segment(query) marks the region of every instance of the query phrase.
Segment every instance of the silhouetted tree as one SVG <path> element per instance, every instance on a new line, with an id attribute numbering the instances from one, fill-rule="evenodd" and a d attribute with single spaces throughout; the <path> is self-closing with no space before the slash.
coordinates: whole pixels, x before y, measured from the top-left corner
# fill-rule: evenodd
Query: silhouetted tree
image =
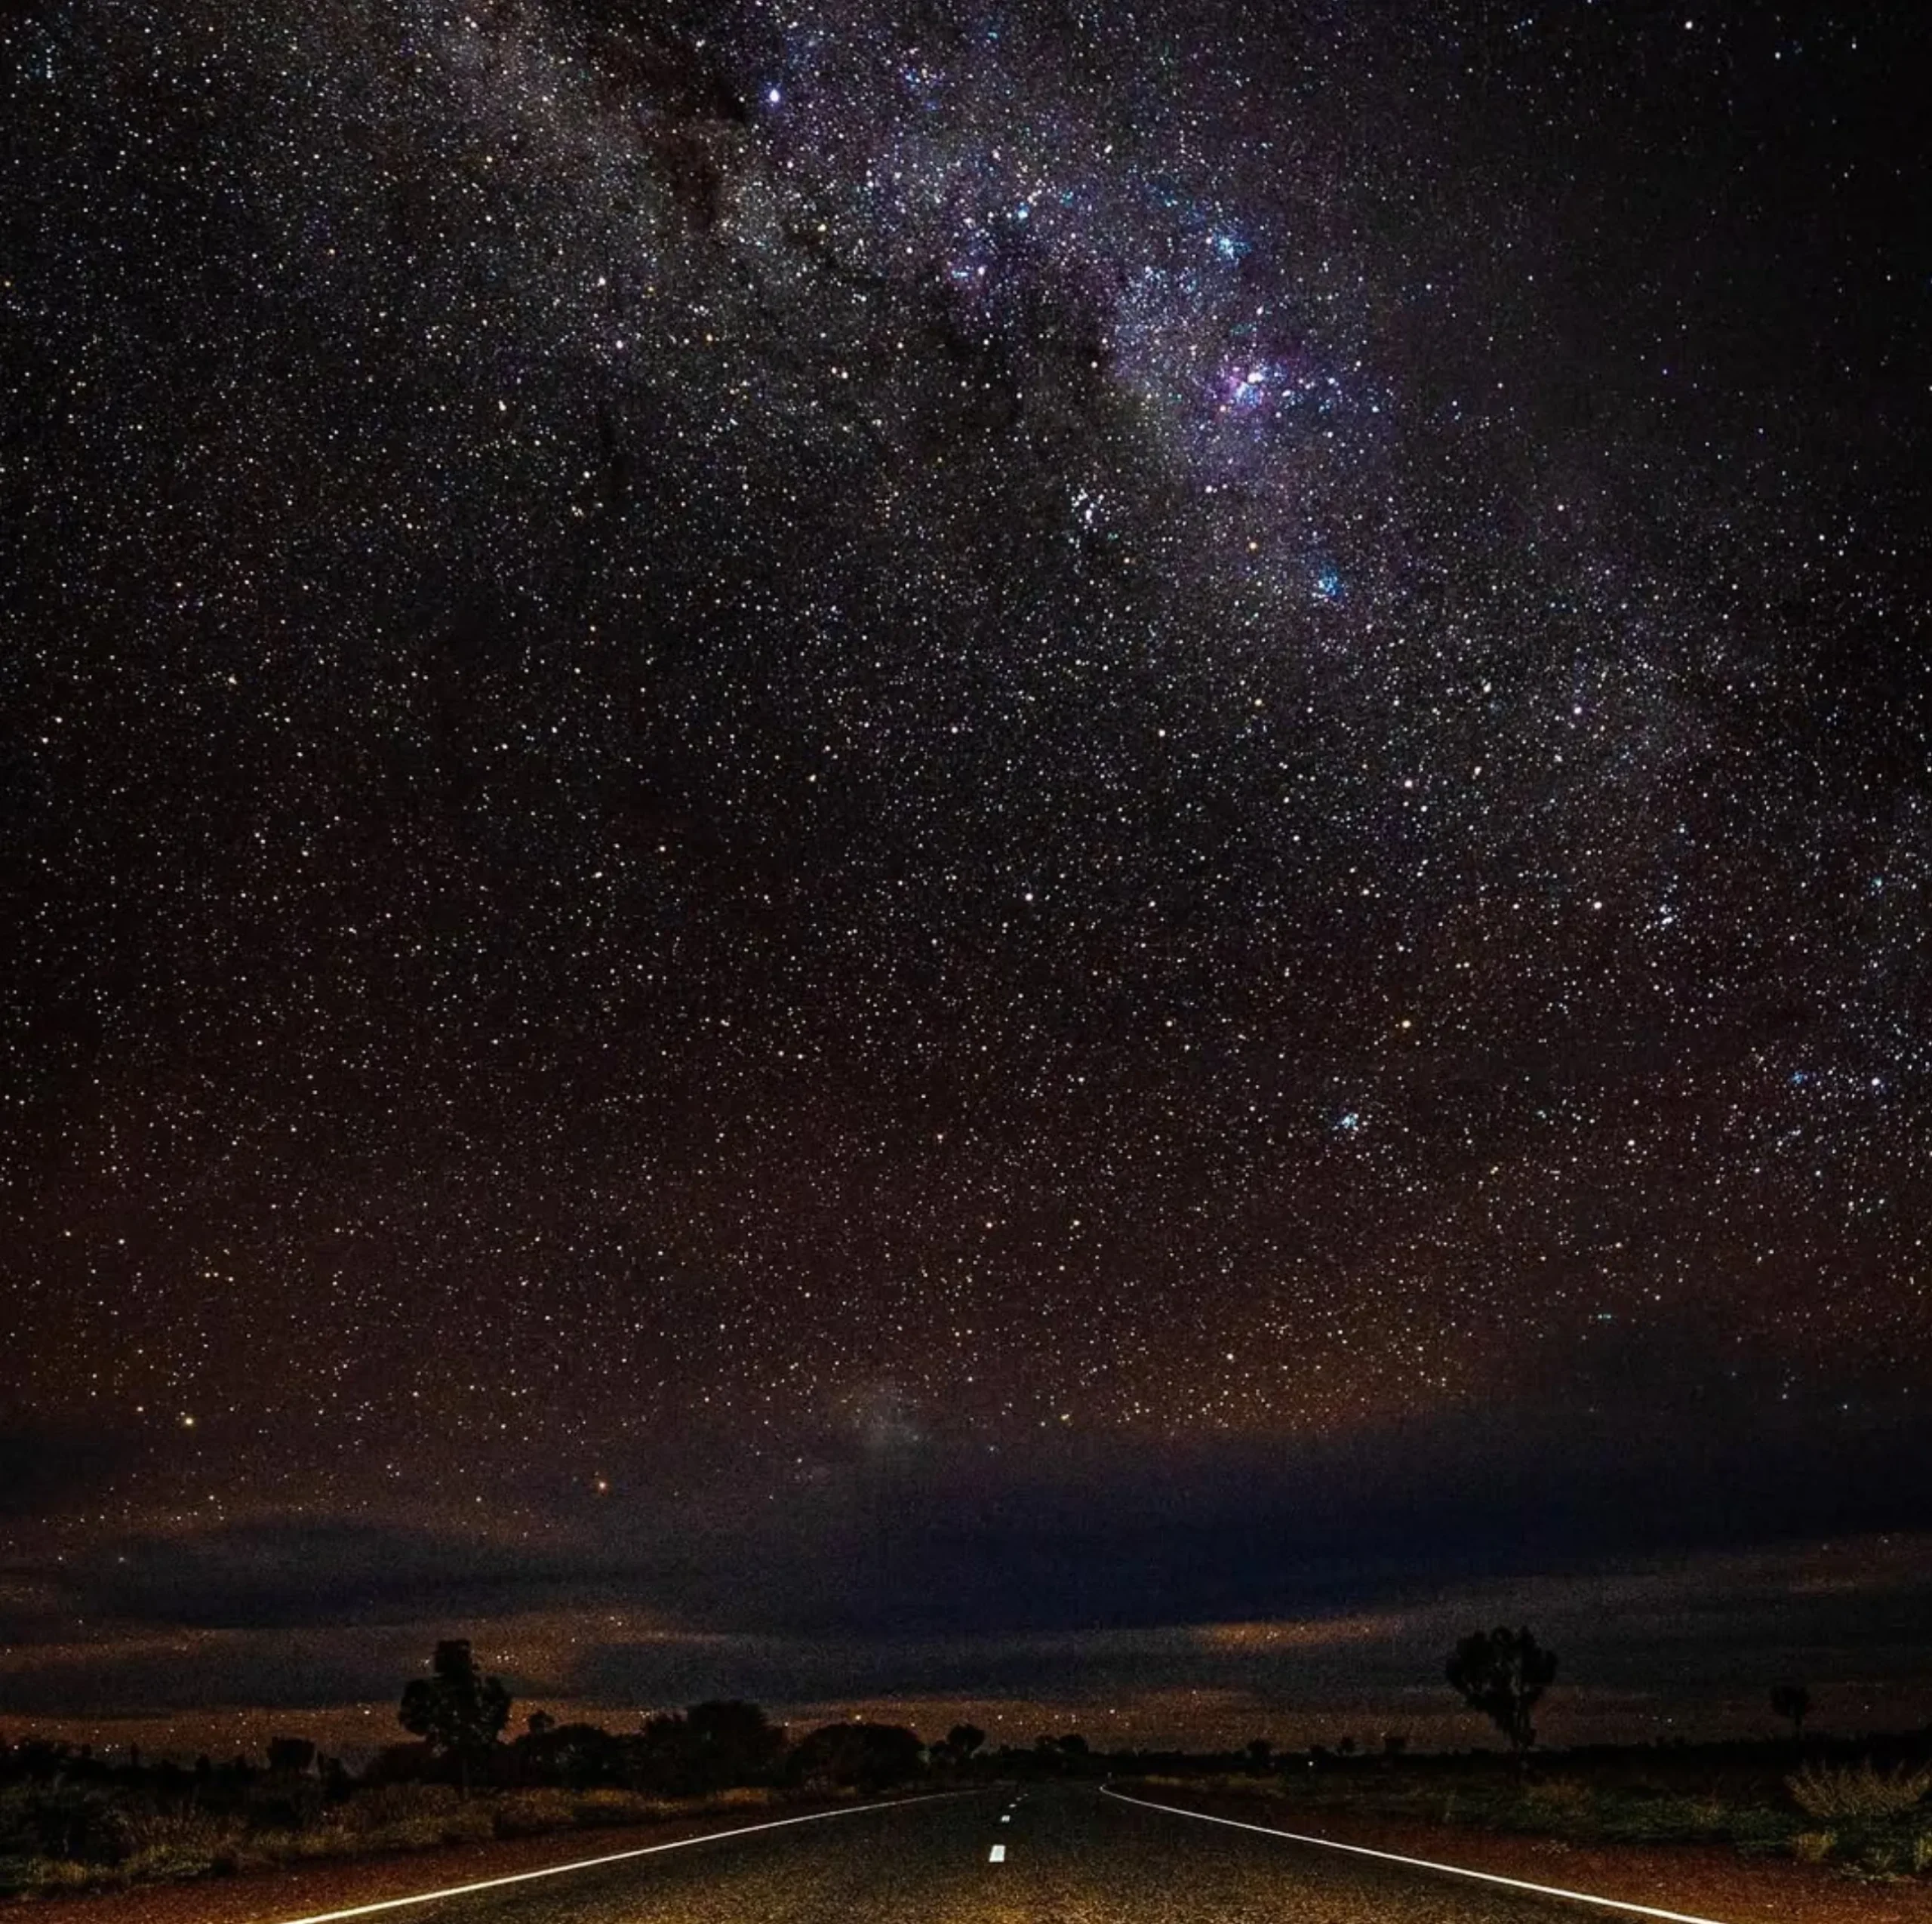
<path id="1" fill-rule="evenodd" d="M 768 1776 L 785 1747 L 784 1732 L 772 1724 L 761 1707 L 741 1700 L 706 1701 L 692 1706 L 685 1714 L 685 1725 L 701 1790 L 758 1782 Z"/>
<path id="2" fill-rule="evenodd" d="M 1037 1733 L 1029 1750 L 1014 1751 L 1014 1758 L 1023 1760 L 1023 1770 L 1034 1775 L 1063 1775 L 1077 1760 L 1073 1750 L 1067 1747 L 1062 1737 L 1050 1732 Z"/>
<path id="3" fill-rule="evenodd" d="M 1499 1627 L 1488 1633 L 1476 1632 L 1462 1639 L 1446 1663 L 1447 1680 L 1470 1707 L 1484 1713 L 1507 1738 L 1519 1765 L 1535 1739 L 1531 1713 L 1557 1673 L 1555 1654 L 1543 1651 L 1528 1629 Z"/>
<path id="4" fill-rule="evenodd" d="M 555 1719 L 549 1713 L 540 1710 L 531 1713 L 526 1720 L 526 1731 L 531 1737 L 541 1738 L 555 1729 Z"/>
<path id="5" fill-rule="evenodd" d="M 1392 1759 L 1399 1758 L 1406 1752 L 1409 1741 L 1407 1733 L 1397 1731 L 1384 1732 L 1383 1738 L 1383 1751 L 1385 1756 Z"/>
<path id="6" fill-rule="evenodd" d="M 512 1747 L 517 1757 L 518 1774 L 523 1781 L 582 1789 L 629 1783 L 626 1743 L 598 1725 L 586 1722 L 558 1725 L 553 1722 L 549 1729 L 518 1738 Z"/>
<path id="7" fill-rule="evenodd" d="M 1257 1737 L 1249 1741 L 1245 1748 L 1245 1753 L 1251 1769 L 1257 1774 L 1266 1772 L 1270 1766 L 1273 1748 L 1271 1740 Z"/>
<path id="8" fill-rule="evenodd" d="M 461 1790 L 466 1796 L 472 1766 L 487 1757 L 507 1722 L 511 1704 L 510 1694 L 498 1678 L 483 1676 L 476 1667 L 469 1639 L 449 1639 L 437 1643 L 430 1678 L 413 1680 L 404 1692 L 398 1716 L 404 1728 L 428 1743 L 436 1756 L 455 1760 Z"/>
<path id="9" fill-rule="evenodd" d="M 962 1762 L 967 1761 L 983 1747 L 986 1741 L 986 1732 L 971 1723 L 962 1723 L 952 1727 L 946 1739 L 948 1747 Z"/>
<path id="10" fill-rule="evenodd" d="M 791 1770 L 799 1780 L 874 1790 L 917 1778 L 922 1766 L 923 1747 L 915 1732 L 903 1727 L 859 1722 L 828 1724 L 809 1734 L 792 1754 Z"/>
<path id="11" fill-rule="evenodd" d="M 361 1775 L 363 1783 L 370 1785 L 423 1782 L 429 1778 L 435 1762 L 432 1746 L 421 1741 L 383 1745 L 365 1765 Z"/>
<path id="12" fill-rule="evenodd" d="M 1345 1758 L 1353 1756 L 1358 1749 L 1357 1741 L 1352 1735 L 1345 1735 L 1339 1739 L 1335 1747 L 1337 1756 Z"/>
<path id="13" fill-rule="evenodd" d="M 674 1795 L 689 1794 L 694 1786 L 697 1765 L 685 1716 L 679 1712 L 664 1712 L 648 1716 L 629 1744 L 626 1781 L 631 1789 Z"/>
<path id="14" fill-rule="evenodd" d="M 1802 1684 L 1787 1683 L 1774 1686 L 1770 1693 L 1770 1706 L 1774 1714 L 1792 1722 L 1795 1744 L 1802 1748 L 1803 1725 L 1812 1705 L 1809 1690 Z"/>
<path id="15" fill-rule="evenodd" d="M 270 1738 L 268 1747 L 268 1768 L 272 1773 L 293 1775 L 306 1772 L 315 1758 L 316 1747 L 312 1741 L 297 1737 L 283 1736 Z"/>

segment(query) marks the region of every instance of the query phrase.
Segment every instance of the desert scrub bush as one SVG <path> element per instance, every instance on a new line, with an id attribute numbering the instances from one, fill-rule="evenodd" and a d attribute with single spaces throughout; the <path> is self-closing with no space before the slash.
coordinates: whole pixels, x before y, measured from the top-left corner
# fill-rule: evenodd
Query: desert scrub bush
<path id="1" fill-rule="evenodd" d="M 1852 1867 L 1855 1873 L 1877 1881 L 1891 1881 L 1900 1876 L 1906 1854 L 1902 1843 L 1896 1839 L 1881 1837 L 1868 1837 L 1860 1842 Z"/>
<path id="2" fill-rule="evenodd" d="M 1784 1780 L 1793 1799 L 1807 1816 L 1820 1819 L 1869 1819 L 1901 1815 L 1921 1802 L 1932 1784 L 1932 1769 L 1911 1771 L 1902 1765 L 1893 1772 L 1881 1772 L 1867 1758 L 1856 1766 L 1835 1766 L 1814 1762 Z"/>
<path id="3" fill-rule="evenodd" d="M 1591 1787 L 1576 1779 L 1558 1778 L 1529 1787 L 1522 1797 L 1522 1815 L 1535 1827 L 1571 1835 L 1595 1828 L 1597 1799 Z"/>
<path id="4" fill-rule="evenodd" d="M 225 1860 L 231 1870 L 256 1871 L 280 1867 L 297 1855 L 300 1834 L 290 1828 L 251 1830 Z"/>
<path id="5" fill-rule="evenodd" d="M 204 1812 L 123 1812 L 120 1823 L 125 1847 L 131 1855 L 147 1850 L 172 1847 L 216 1852 L 235 1842 L 243 1827 L 234 1817 Z"/>
<path id="6" fill-rule="evenodd" d="M 1621 1842 L 1681 1842 L 1712 1841 L 1730 1836 L 1735 1828 L 1735 1814 L 1720 1799 L 1655 1794 L 1620 1799 L 1604 1813 L 1601 1830 L 1605 1839 Z"/>
<path id="7" fill-rule="evenodd" d="M 338 1825 L 325 1822 L 298 1831 L 281 1833 L 279 1842 L 291 1860 L 324 1859 L 355 1855 L 370 1847 L 368 1836 L 351 1833 Z"/>
<path id="8" fill-rule="evenodd" d="M 358 1790 L 336 1811 L 334 1820 L 347 1830 L 358 1833 L 386 1830 L 399 1825 L 426 1823 L 457 1809 L 460 1801 L 454 1788 L 447 1785 L 398 1782 Z"/>
<path id="9" fill-rule="evenodd" d="M 1829 1830 L 1804 1831 L 1796 1833 L 1792 1839 L 1792 1854 L 1800 1862 L 1820 1865 L 1828 1861 L 1837 1842 L 1836 1832 Z"/>
<path id="10" fill-rule="evenodd" d="M 206 1876 L 232 1857 L 241 1842 L 245 1827 L 233 1819 L 203 1812 L 134 1812 L 123 1813 L 122 1825 L 126 1852 L 122 1867 L 130 1880 L 155 1881 Z"/>
<path id="11" fill-rule="evenodd" d="M 664 1810 L 661 1802 L 629 1790 L 613 1787 L 592 1787 L 573 1793 L 573 1822 L 584 1827 L 618 1825 L 652 1821 Z"/>
<path id="12" fill-rule="evenodd" d="M 410 1851 L 432 1849 L 445 1841 L 443 1821 L 439 1817 L 428 1815 L 401 1818 L 384 1825 L 368 1828 L 358 1833 L 358 1852 Z"/>
<path id="13" fill-rule="evenodd" d="M 493 1808 L 493 1818 L 497 1835 L 506 1837 L 531 1835 L 570 1827 L 575 1823 L 575 1799 L 572 1793 L 560 1789 L 541 1787 L 509 1792 L 497 1799 Z"/>
<path id="14" fill-rule="evenodd" d="M 26 1859 L 20 1865 L 17 1889 L 37 1895 L 75 1894 L 121 1881 L 122 1873 L 118 1867 L 59 1858 L 36 1857 Z"/>
<path id="15" fill-rule="evenodd" d="M 355 1848 L 358 1851 L 411 1851 L 435 1848 L 439 1845 L 486 1841 L 497 1836 L 492 1812 L 487 1805 L 479 1802 L 457 1805 L 447 1811 L 425 1812 L 398 1818 L 386 1824 L 361 1830 L 355 1833 Z M 255 1840 L 259 1847 L 272 1848 L 272 1837 L 274 1834 Z"/>
<path id="16" fill-rule="evenodd" d="M 778 1800 L 778 1792 L 767 1786 L 736 1786 L 722 1790 L 708 1802 L 711 1807 L 724 1811 L 767 1808 Z"/>
<path id="17" fill-rule="evenodd" d="M 316 1827 L 318 1836 L 331 1833 L 351 1840 L 349 1848 L 375 1851 L 421 1849 L 441 1844 L 485 1840 L 497 1836 L 492 1808 L 486 1799 L 463 1800 L 452 1786 L 398 1783 L 362 1790 L 331 1812 L 326 1823 Z"/>
<path id="18" fill-rule="evenodd" d="M 100 1790 L 85 1786 L 27 1783 L 12 1786 L 0 1795 L 0 1853 L 39 1862 L 71 1861 L 82 1864 L 112 1864 L 126 1855 L 121 1806 Z"/>
<path id="19" fill-rule="evenodd" d="M 275 1783 L 250 1790 L 243 1803 L 251 1829 L 258 1832 L 298 1830 L 309 1827 L 323 1818 L 326 1808 L 325 1787 L 315 1781 Z"/>
<path id="20" fill-rule="evenodd" d="M 1727 1836 L 1740 1851 L 1748 1855 L 1769 1855 L 1783 1850 L 1793 1830 L 1793 1822 L 1786 1814 L 1761 1803 L 1746 1802 L 1730 1807 L 1724 1828 Z"/>
<path id="21" fill-rule="evenodd" d="M 1918 1832 L 1912 1839 L 1911 1867 L 1914 1873 L 1922 1875 L 1932 1870 L 1932 1832 Z"/>
<path id="22" fill-rule="evenodd" d="M 439 1820 L 438 1842 L 451 1844 L 487 1841 L 496 1835 L 493 1814 L 487 1804 L 481 1802 L 460 1802 L 454 1809 L 445 1813 Z"/>

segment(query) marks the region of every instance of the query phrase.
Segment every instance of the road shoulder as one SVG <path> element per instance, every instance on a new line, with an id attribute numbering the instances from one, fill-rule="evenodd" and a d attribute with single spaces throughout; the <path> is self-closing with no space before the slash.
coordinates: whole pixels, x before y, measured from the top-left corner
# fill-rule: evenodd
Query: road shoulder
<path id="1" fill-rule="evenodd" d="M 646 1825 L 578 1829 L 512 1839 L 445 1846 L 365 1858 L 337 1858 L 177 1884 L 150 1885 L 72 1898 L 24 1898 L 0 1907 L 5 1924 L 272 1924 L 448 1887 L 708 1836 L 719 1836 L 775 1820 L 852 1814 L 871 1806 L 829 1799 L 823 1805 L 792 1806 L 773 1814 L 720 1812 Z"/>
<path id="2" fill-rule="evenodd" d="M 1752 1861 L 1727 1849 L 1703 1846 L 1596 1846 L 1324 1809 L 1299 1812 L 1278 1800 L 1223 1793 L 1197 1794 L 1164 1787 L 1158 1793 L 1139 1793 L 1122 1784 L 1121 1795 L 1281 1830 L 1718 1920 L 1721 1924 L 1932 1924 L 1932 1887 L 1919 1879 L 1893 1882 L 1855 1880 L 1836 1872 L 1783 1861 Z"/>

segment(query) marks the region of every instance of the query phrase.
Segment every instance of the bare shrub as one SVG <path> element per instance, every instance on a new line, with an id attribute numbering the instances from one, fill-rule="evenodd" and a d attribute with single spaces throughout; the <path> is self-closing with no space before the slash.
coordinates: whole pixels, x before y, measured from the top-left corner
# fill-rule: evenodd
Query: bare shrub
<path id="1" fill-rule="evenodd" d="M 1529 1815 L 1539 1821 L 1564 1823 L 1587 1817 L 1595 1811 L 1595 1794 L 1588 1784 L 1574 1778 L 1558 1778 L 1530 1786 L 1524 1793 L 1524 1802 Z"/>
<path id="2" fill-rule="evenodd" d="M 488 1841 L 496 1836 L 493 1814 L 487 1805 L 479 1802 L 462 1802 L 438 1819 L 436 1842 L 451 1844 Z"/>
<path id="3" fill-rule="evenodd" d="M 285 1833 L 288 1855 L 296 1859 L 328 1858 L 357 1855 L 366 1846 L 368 1839 L 334 1824 L 325 1824 L 300 1832 Z"/>
<path id="4" fill-rule="evenodd" d="M 493 1815 L 497 1834 L 506 1837 L 537 1834 L 570 1827 L 575 1823 L 575 1799 L 571 1793 L 560 1789 L 539 1787 L 510 1792 L 495 1801 Z"/>
<path id="5" fill-rule="evenodd" d="M 244 1827 L 234 1819 L 199 1812 L 173 1813 L 132 1812 L 123 1814 L 122 1822 L 128 1851 L 122 1867 L 129 1879 L 152 1880 L 189 1877 L 207 1874 L 235 1852 L 244 1835 Z"/>
<path id="6" fill-rule="evenodd" d="M 119 1882 L 122 1874 L 118 1867 L 109 1868 L 63 1858 L 35 1857 L 26 1860 L 18 1876 L 20 1887 L 46 1894 L 85 1890 L 100 1883 Z"/>
<path id="7" fill-rule="evenodd" d="M 358 1791 L 340 1808 L 336 1820 L 345 1828 L 358 1834 L 388 1830 L 399 1826 L 429 1824 L 455 1810 L 461 1802 L 454 1788 L 448 1785 L 405 1782 L 383 1784 Z"/>
<path id="8" fill-rule="evenodd" d="M 361 1847 L 376 1849 L 417 1849 L 448 1843 L 489 1839 L 497 1834 L 491 1805 L 481 1800 L 464 1801 L 452 1786 L 405 1782 L 380 1785 L 360 1792 L 331 1813 L 326 1830 L 355 1839 Z"/>
<path id="9" fill-rule="evenodd" d="M 1800 1861 L 1813 1864 L 1822 1864 L 1828 1860 L 1837 1842 L 1835 1831 L 1826 1830 L 1799 1833 L 1792 1839 L 1792 1853 Z"/>
<path id="10" fill-rule="evenodd" d="M 579 1791 L 573 1798 L 574 1822 L 584 1826 L 618 1825 L 651 1821 L 662 1807 L 657 1801 L 629 1790 L 612 1787 L 595 1787 Z"/>
<path id="11" fill-rule="evenodd" d="M 1876 1838 L 1866 1840 L 1858 1854 L 1856 1867 L 1857 1873 L 1879 1881 L 1890 1881 L 1899 1875 L 1899 1867 L 1905 1853 L 1897 1844 L 1885 1839 Z"/>
<path id="12" fill-rule="evenodd" d="M 1687 1809 L 1690 1822 L 1697 1830 L 1715 1835 L 1724 1831 L 1731 1815 L 1730 1808 L 1723 1799 L 1712 1795 L 1687 1799 Z"/>
<path id="13" fill-rule="evenodd" d="M 1834 1766 L 1815 1762 L 1784 1780 L 1794 1800 L 1808 1816 L 1820 1819 L 1865 1819 L 1899 1815 L 1920 1802 L 1932 1785 L 1932 1769 L 1910 1770 L 1902 1765 L 1891 1773 L 1880 1772 L 1868 1758 L 1855 1766 Z"/>

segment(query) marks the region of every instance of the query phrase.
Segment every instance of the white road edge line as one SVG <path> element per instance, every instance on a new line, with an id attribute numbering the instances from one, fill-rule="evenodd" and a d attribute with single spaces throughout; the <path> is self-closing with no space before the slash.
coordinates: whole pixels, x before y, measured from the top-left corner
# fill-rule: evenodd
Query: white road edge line
<path id="1" fill-rule="evenodd" d="M 991 1847 L 989 1861 L 994 1863 L 1003 1862 L 1006 1856 L 1006 1847 L 1002 1844 L 995 1844 Z"/>
<path id="2" fill-rule="evenodd" d="M 1103 1787 L 1102 1793 L 1121 1802 L 1324 1848 L 1655 1919 L 1666 1920 L 1667 1924 L 1721 1924 L 1721 1921 L 1556 1887 L 1549 1886 L 1456 1865 L 1414 1858 L 1216 1815 L 1132 1796 Z"/>
<path id="3" fill-rule="evenodd" d="M 340 1920 L 355 1919 L 667 1852 L 694 1845 L 889 1807 L 895 1800 L 882 1800 L 714 1832 L 586 1859 L 289 1920 L 285 1924 L 340 1924 Z"/>

